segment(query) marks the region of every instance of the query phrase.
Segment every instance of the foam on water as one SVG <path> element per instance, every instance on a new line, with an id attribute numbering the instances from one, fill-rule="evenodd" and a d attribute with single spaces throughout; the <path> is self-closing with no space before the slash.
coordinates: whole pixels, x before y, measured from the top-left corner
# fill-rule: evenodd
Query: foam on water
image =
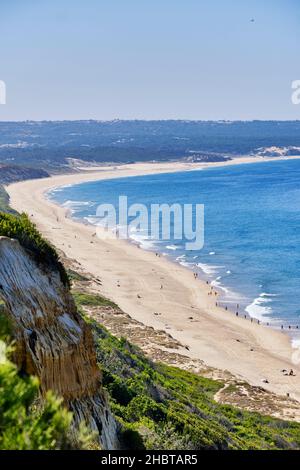
<path id="1" fill-rule="evenodd" d="M 75 209 L 79 209 L 82 207 L 90 207 L 94 204 L 93 203 L 92 201 L 80 201 L 68 200 L 62 204 L 63 207 Z"/>
<path id="2" fill-rule="evenodd" d="M 168 245 L 167 244 L 166 249 L 174 251 L 176 251 L 178 247 L 174 245 Z"/>
<path id="3" fill-rule="evenodd" d="M 153 250 L 155 246 L 155 240 L 152 239 L 146 235 L 142 235 L 139 233 L 130 233 L 130 240 L 131 240 L 141 247 L 142 249 L 149 250 Z"/>
<path id="4" fill-rule="evenodd" d="M 268 297 L 270 297 L 274 296 L 271 294 L 261 293 L 259 297 L 255 298 L 252 303 L 248 305 L 245 309 L 246 312 L 252 317 L 262 321 L 270 320 L 272 316 L 272 307 L 269 305 L 265 305 L 270 303 L 273 301 Z"/>
<path id="5" fill-rule="evenodd" d="M 203 271 L 203 273 L 209 276 L 214 276 L 219 270 L 222 266 L 207 264 L 198 262 L 196 265 L 198 267 Z"/>
<path id="6" fill-rule="evenodd" d="M 217 289 L 223 292 L 223 300 L 227 303 L 234 304 L 238 304 L 244 302 L 244 297 L 239 293 L 235 292 L 227 287 L 225 285 L 221 283 L 222 276 L 219 276 L 211 282 L 211 285 Z"/>

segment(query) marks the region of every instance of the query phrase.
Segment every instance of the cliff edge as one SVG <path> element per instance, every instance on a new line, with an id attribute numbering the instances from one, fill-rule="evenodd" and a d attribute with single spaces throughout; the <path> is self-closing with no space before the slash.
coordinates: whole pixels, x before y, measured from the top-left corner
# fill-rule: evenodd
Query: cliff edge
<path id="1" fill-rule="evenodd" d="M 118 449 L 117 426 L 108 406 L 105 393 L 102 388 L 101 374 L 96 362 L 96 357 L 91 330 L 78 313 L 68 287 L 62 282 L 60 273 L 41 261 L 37 262 L 20 244 L 17 240 L 6 237 L 0 237 L 0 295 L 6 304 L 7 312 L 12 322 L 16 344 L 15 351 L 15 361 L 21 371 L 39 377 L 42 397 L 50 389 L 63 397 L 66 405 L 72 411 L 75 428 L 82 421 L 99 434 L 100 445 L 106 449 Z"/>

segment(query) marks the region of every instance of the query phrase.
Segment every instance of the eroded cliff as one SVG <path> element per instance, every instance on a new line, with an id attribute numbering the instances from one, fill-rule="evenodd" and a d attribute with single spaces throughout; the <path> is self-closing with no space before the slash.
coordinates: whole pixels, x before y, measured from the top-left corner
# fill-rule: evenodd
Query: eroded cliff
<path id="1" fill-rule="evenodd" d="M 118 448 L 117 427 L 109 409 L 101 383 L 101 375 L 96 362 L 96 357 L 91 330 L 78 313 L 68 288 L 63 283 L 59 272 L 54 270 L 46 263 L 36 261 L 20 244 L 17 240 L 0 236 L 0 295 L 5 302 L 8 314 L 12 322 L 16 344 L 15 351 L 15 361 L 21 370 L 29 374 L 36 375 L 40 380 L 42 397 L 49 388 L 63 397 L 67 406 L 73 413 L 75 427 L 83 420 L 99 434 L 99 439 L 102 447 L 108 449 Z"/>

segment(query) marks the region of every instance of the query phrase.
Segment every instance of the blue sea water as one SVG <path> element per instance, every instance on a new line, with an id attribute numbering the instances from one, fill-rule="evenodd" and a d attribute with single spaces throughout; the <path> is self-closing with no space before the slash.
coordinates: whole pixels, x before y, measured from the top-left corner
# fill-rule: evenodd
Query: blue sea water
<path id="1" fill-rule="evenodd" d="M 184 242 L 172 239 L 163 241 L 149 239 L 146 233 L 131 233 L 132 239 L 144 248 L 160 252 L 186 267 L 198 272 L 201 277 L 212 282 L 222 292 L 222 303 L 235 312 L 237 303 L 240 311 L 244 311 L 263 322 L 267 322 L 276 327 L 291 325 L 294 332 L 300 320 L 300 160 L 291 160 L 221 167 L 195 171 L 125 178 L 94 182 L 60 188 L 51 192 L 50 197 L 57 202 L 71 208 L 73 217 L 96 223 L 95 214 L 97 206 L 102 203 L 111 203 L 117 206 L 119 195 L 127 195 L 129 204 L 142 203 L 148 206 L 153 203 L 191 203 L 205 204 L 205 241 L 203 249 L 199 251 L 185 251 Z"/>

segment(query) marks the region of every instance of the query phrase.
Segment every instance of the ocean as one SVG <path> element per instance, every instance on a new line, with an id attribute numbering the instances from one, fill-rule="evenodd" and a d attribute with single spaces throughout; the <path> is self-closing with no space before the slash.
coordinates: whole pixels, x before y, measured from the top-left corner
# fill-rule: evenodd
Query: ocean
<path id="1" fill-rule="evenodd" d="M 104 203 L 111 203 L 117 207 L 119 195 L 127 195 L 129 204 L 142 203 L 148 207 L 154 203 L 205 204 L 205 236 L 204 247 L 197 251 L 185 251 L 185 240 L 175 240 L 171 237 L 167 240 L 150 239 L 148 233 L 133 231 L 130 235 L 131 241 L 139 244 L 142 248 L 158 252 L 176 262 L 197 273 L 202 278 L 212 283 L 221 293 L 221 304 L 234 312 L 239 304 L 239 312 L 247 314 L 276 328 L 283 326 L 297 339 L 300 328 L 300 250 L 298 246 L 300 239 L 300 160 L 254 163 L 212 168 L 194 171 L 124 178 L 79 184 L 55 189 L 50 192 L 49 197 L 56 202 L 70 209 L 72 217 L 96 225 L 99 221 L 95 216 L 98 205 Z"/>

